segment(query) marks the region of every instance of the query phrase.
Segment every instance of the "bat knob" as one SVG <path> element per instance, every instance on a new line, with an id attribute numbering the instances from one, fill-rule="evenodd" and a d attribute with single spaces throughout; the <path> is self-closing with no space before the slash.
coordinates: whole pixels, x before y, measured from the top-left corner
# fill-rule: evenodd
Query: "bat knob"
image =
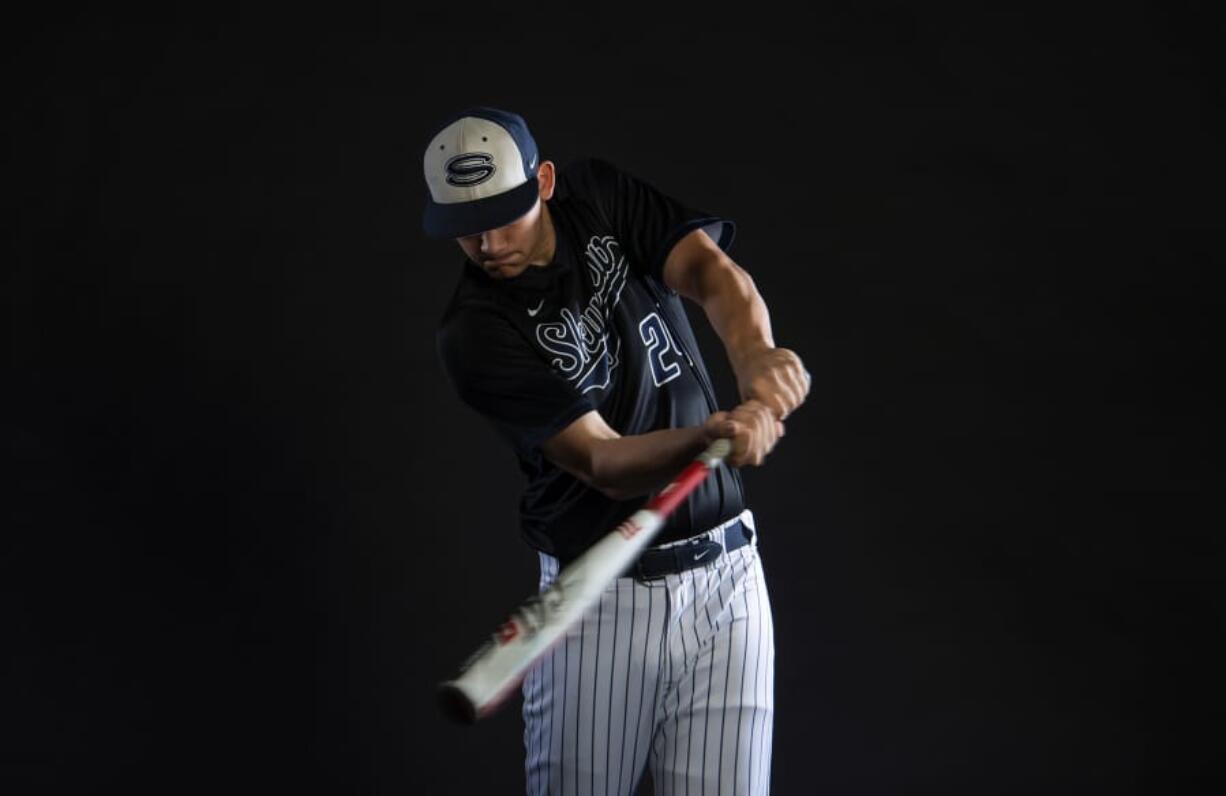
<path id="1" fill-rule="evenodd" d="M 440 683 L 436 690 L 437 703 L 441 712 L 450 719 L 458 723 L 469 725 L 475 724 L 477 717 L 476 708 L 466 694 L 453 682 Z"/>

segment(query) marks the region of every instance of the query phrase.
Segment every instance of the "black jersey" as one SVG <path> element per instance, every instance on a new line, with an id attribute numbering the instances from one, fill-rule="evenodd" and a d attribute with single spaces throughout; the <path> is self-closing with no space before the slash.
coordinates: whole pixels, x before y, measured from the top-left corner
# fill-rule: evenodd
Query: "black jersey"
<path id="1" fill-rule="evenodd" d="M 529 545 L 568 562 L 646 503 L 648 496 L 616 502 L 550 462 L 540 451 L 541 443 L 588 411 L 597 410 L 612 429 L 625 436 L 668 428 L 701 425 L 717 407 L 714 391 L 679 296 L 662 282 L 663 263 L 676 241 L 700 227 L 726 252 L 735 233 L 735 223 L 688 206 L 605 160 L 590 157 L 559 168 L 555 193 L 547 203 L 556 232 L 556 254 L 547 266 L 530 266 L 514 278 L 495 279 L 465 257 L 463 272 L 438 327 L 437 346 L 445 371 L 462 400 L 483 415 L 513 447 L 528 482 L 520 501 L 521 530 Z M 656 539 L 656 544 L 692 536 L 739 514 L 746 505 L 739 471 L 721 467 L 708 477 L 671 516 Z"/>

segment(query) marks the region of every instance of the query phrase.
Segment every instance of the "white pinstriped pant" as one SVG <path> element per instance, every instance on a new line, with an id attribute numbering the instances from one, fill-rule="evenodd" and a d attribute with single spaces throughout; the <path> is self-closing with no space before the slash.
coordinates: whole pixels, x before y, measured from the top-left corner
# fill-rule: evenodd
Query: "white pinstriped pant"
<path id="1" fill-rule="evenodd" d="M 599 603 L 529 672 L 523 683 L 527 790 L 528 794 L 632 794 L 649 762 L 656 794 L 766 794 L 769 790 L 773 722 L 774 648 L 772 616 L 755 534 L 750 544 L 720 556 L 712 564 L 642 583 L 631 577 L 619 577 L 603 593 Z M 558 560 L 541 553 L 541 590 L 557 576 Z M 704 534 L 722 543 L 725 524 Z M 747 508 L 739 517 L 753 530 L 753 514 Z"/>

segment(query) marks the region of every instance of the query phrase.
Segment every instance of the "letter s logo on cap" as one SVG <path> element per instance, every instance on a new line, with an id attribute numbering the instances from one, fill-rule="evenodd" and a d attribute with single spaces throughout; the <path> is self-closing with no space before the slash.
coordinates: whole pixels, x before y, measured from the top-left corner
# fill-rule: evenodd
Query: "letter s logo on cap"
<path id="1" fill-rule="evenodd" d="M 447 173 L 446 182 L 452 186 L 463 187 L 471 187 L 482 184 L 490 179 L 497 170 L 493 162 L 493 156 L 487 153 L 466 153 L 452 157 L 446 162 L 445 167 Z"/>

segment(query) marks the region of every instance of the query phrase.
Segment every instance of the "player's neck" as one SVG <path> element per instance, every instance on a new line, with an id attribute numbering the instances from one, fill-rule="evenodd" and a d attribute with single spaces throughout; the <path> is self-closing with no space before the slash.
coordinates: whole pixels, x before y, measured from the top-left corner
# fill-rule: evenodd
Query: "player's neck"
<path id="1" fill-rule="evenodd" d="M 553 262 L 556 251 L 556 232 L 546 201 L 541 201 L 541 235 L 543 239 L 543 244 L 538 253 L 530 257 L 528 262 L 529 266 L 543 267 L 549 265 Z"/>

